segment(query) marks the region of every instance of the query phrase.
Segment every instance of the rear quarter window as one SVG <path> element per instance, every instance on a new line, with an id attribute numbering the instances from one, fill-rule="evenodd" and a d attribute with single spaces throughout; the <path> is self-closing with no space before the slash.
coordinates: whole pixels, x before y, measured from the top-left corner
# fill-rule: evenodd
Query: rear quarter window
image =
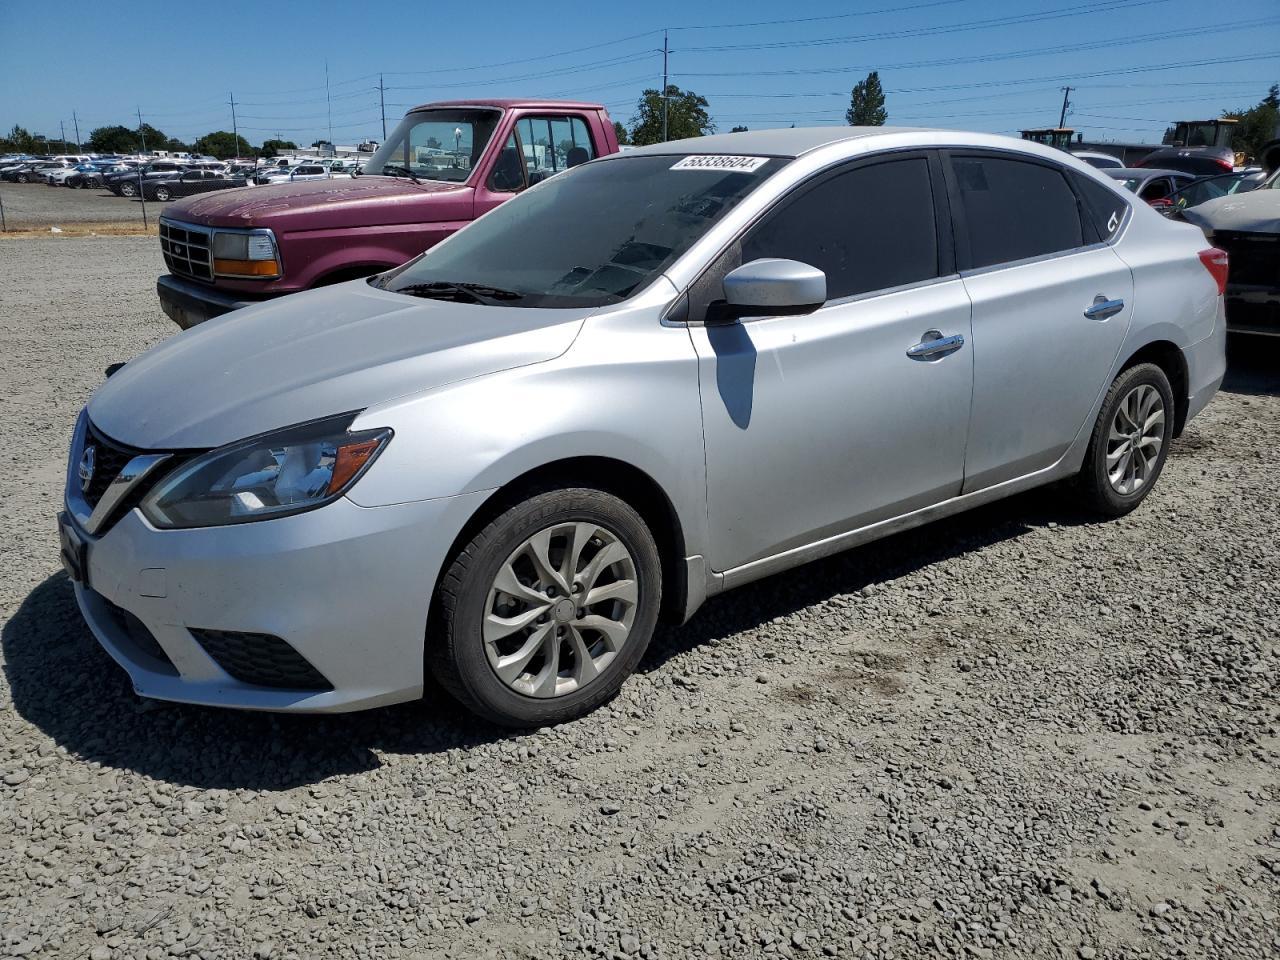
<path id="1" fill-rule="evenodd" d="M 1071 174 L 1077 190 L 1081 197 L 1086 215 L 1090 218 L 1097 234 L 1104 242 L 1114 238 L 1123 222 L 1128 205 L 1125 199 L 1116 189 L 1110 188 L 1088 177 L 1075 174 Z"/>

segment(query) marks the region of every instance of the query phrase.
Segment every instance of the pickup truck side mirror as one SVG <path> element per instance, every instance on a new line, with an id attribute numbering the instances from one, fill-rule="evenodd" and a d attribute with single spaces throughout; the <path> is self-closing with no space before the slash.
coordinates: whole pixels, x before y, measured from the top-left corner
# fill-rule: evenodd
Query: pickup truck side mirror
<path id="1" fill-rule="evenodd" d="M 744 317 L 761 316 L 802 315 L 814 312 L 825 303 L 827 296 L 826 276 L 822 270 L 801 262 L 785 259 L 766 258 L 748 262 L 728 273 L 722 281 L 725 299 L 712 304 L 708 317 L 708 323 L 732 323 Z"/>

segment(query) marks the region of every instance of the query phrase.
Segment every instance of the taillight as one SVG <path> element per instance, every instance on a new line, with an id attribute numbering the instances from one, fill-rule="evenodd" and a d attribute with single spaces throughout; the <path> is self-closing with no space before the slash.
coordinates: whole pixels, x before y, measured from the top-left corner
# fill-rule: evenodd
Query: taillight
<path id="1" fill-rule="evenodd" d="M 1234 171 L 1234 165 L 1232 161 L 1222 158 L 1214 158 L 1214 160 L 1225 172 L 1230 173 Z"/>
<path id="2" fill-rule="evenodd" d="M 1212 247 L 1198 252 L 1199 259 L 1212 276 L 1217 284 L 1219 295 L 1224 295 L 1227 283 L 1229 258 L 1227 251 Z"/>

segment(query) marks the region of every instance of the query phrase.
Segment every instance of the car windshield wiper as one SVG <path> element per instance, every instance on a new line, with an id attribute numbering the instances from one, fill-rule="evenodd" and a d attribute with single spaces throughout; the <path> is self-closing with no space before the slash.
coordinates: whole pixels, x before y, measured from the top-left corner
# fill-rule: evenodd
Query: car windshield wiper
<path id="1" fill-rule="evenodd" d="M 394 289 L 393 292 L 428 298 L 443 297 L 466 298 L 475 303 L 494 306 L 524 298 L 524 294 L 481 284 L 445 282 L 428 282 L 414 284 Z"/>
<path id="2" fill-rule="evenodd" d="M 421 184 L 422 181 L 406 166 L 394 164 L 384 164 L 382 168 L 382 172 L 385 176 L 389 171 L 392 175 L 409 177 L 415 184 Z"/>

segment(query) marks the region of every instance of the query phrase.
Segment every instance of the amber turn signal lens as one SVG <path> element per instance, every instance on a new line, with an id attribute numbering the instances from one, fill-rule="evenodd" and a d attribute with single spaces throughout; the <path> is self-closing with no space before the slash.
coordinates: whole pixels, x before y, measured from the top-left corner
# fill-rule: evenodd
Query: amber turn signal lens
<path id="1" fill-rule="evenodd" d="M 223 275 L 228 275 L 275 278 L 279 275 L 278 264 L 273 260 L 246 260 L 214 259 L 214 272 Z"/>
<path id="2" fill-rule="evenodd" d="M 327 492 L 331 495 L 343 489 L 377 451 L 382 442 L 380 438 L 339 446 Z"/>

